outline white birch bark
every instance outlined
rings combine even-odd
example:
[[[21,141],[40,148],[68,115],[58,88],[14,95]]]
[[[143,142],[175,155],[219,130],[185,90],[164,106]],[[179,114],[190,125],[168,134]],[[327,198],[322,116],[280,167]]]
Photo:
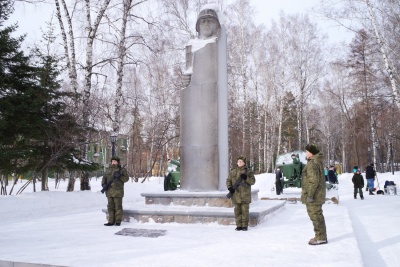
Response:
[[[77,74],[76,63],[75,44],[74,33],[72,27],[72,21],[65,0],[61,0],[63,8],[64,16],[67,22],[68,26],[68,38],[67,36],[62,18],[60,4],[58,0],[54,0],[56,7],[56,16],[58,20],[61,32],[63,43],[64,52],[64,56],[66,61],[68,74],[70,79],[71,87],[77,96],[78,90]],[[69,37],[69,42],[68,40]]]
[[[277,155],[281,154],[280,153],[280,151],[282,136],[282,131],[283,115],[284,105],[283,101],[283,97],[281,96],[280,95],[278,102],[279,100],[279,105],[278,122],[278,128],[277,145]]]
[[[113,131],[119,134],[120,122],[120,109],[123,98],[122,87],[124,72],[123,72],[126,53],[126,45],[125,47],[126,39],[126,26],[128,19],[128,15],[132,7],[132,0],[123,0],[123,10],[121,26],[118,49],[117,75],[116,97],[115,97]]]
[[[102,18],[111,0],[104,0],[99,11],[94,23],[92,24],[91,17],[91,13],[90,0],[85,0],[86,22],[86,53],[85,68],[84,66],[85,72],[85,79],[83,101],[83,118],[85,128],[89,125],[89,102],[91,94],[91,79],[93,72],[92,73],[93,67],[93,46],[96,35]]]
[[[378,142],[376,140],[376,132],[374,119],[371,113],[370,122],[371,134],[373,147],[372,152],[373,150],[373,162],[376,169],[377,167],[377,146]]]
[[[367,6],[368,6],[369,16],[372,23],[377,41],[379,45],[386,69],[388,73],[391,84],[392,89],[393,97],[398,108],[400,108],[400,103],[398,100],[398,93],[396,87],[396,85],[393,73],[391,66],[389,64],[386,51],[382,39],[378,30],[378,29],[375,16],[373,12],[372,6],[369,0],[364,0]]]
[[[346,153],[347,141],[345,127],[345,118],[343,112],[340,117],[341,117],[341,121],[342,135],[342,165],[343,163],[342,171],[345,172],[343,171],[347,170],[346,158]]]
[[[104,0],[98,13],[93,25],[91,19],[91,11],[90,0],[85,0],[86,22],[86,57],[84,70],[85,72],[85,79],[83,97],[83,123],[84,127],[89,127],[89,111],[90,107],[89,102],[91,95],[91,87],[92,83],[91,80],[93,72],[93,48],[94,42],[100,23],[107,8],[111,0]],[[87,159],[87,151],[88,149],[86,144],[83,152],[83,158]],[[87,145],[89,142],[89,130],[85,137]]]
[[[268,109],[264,109],[264,127],[263,144],[263,160],[265,168],[265,170],[266,172],[268,167],[267,152],[267,141],[268,135],[267,130],[268,132],[267,123],[267,114],[266,110]]]

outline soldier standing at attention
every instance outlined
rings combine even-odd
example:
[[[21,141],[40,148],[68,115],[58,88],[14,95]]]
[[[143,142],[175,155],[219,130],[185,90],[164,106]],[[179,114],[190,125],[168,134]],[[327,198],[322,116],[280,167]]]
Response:
[[[315,144],[309,144],[305,147],[307,162],[302,174],[302,190],[301,197],[302,203],[306,205],[307,212],[311,221],[312,221],[314,227],[315,237],[309,240],[309,245],[319,245],[328,243],[327,239],[325,219],[323,215],[322,206],[325,202],[326,194],[323,160],[323,155]]]
[[[255,185],[255,180],[254,173],[246,168],[246,158],[242,156],[237,158],[237,167],[231,170],[228,177],[226,181],[226,185],[230,193],[233,194],[232,199],[235,206],[234,211],[236,226],[236,231],[247,231],[249,222],[249,206],[251,202],[251,185]],[[232,188],[239,179],[243,180],[239,184],[236,189]]]
[[[101,183],[103,187],[115,178],[116,178],[111,184],[109,188],[106,192],[108,203],[107,207],[108,211],[108,223],[103,224],[106,226],[114,226],[112,225],[120,226],[121,224],[123,212],[122,201],[124,194],[124,183],[128,181],[129,179],[126,169],[121,169],[120,162],[120,158],[114,155],[111,159],[111,164],[104,175]]]

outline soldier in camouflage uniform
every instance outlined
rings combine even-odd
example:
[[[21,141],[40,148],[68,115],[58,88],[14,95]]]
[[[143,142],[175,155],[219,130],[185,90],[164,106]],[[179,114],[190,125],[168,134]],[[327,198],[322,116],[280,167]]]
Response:
[[[242,156],[237,158],[237,165],[238,167],[231,170],[228,177],[226,181],[226,185],[229,191],[233,194],[232,199],[235,206],[234,209],[235,218],[236,226],[236,231],[247,231],[249,222],[249,208],[251,201],[251,185],[255,185],[255,180],[254,173],[246,168],[246,158]],[[238,179],[242,179],[243,180],[236,189],[232,188]]]
[[[326,194],[326,189],[324,172],[323,161],[323,155],[315,144],[308,144],[306,147],[306,153],[307,163],[302,173],[302,190],[301,197],[302,203],[306,205],[307,212],[314,227],[315,237],[309,240],[309,245],[319,245],[328,243],[327,238],[325,220],[323,215],[322,206],[325,202]]]
[[[114,155],[111,159],[111,163],[109,168],[106,171],[101,182],[102,186],[114,179],[114,174],[119,171],[120,176],[112,182],[110,188],[106,191],[106,195],[108,200],[107,210],[108,208],[108,223],[103,224],[106,226],[111,226],[115,224],[116,226],[120,226],[121,224],[123,212],[122,201],[124,194],[124,183],[128,181],[129,179],[126,169],[121,169],[120,162],[120,158]]]

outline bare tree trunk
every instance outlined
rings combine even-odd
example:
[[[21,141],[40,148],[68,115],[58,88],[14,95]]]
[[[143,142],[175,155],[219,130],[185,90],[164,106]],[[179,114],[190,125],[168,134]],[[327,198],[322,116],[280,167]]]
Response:
[[[32,180],[33,188],[33,192],[36,192],[36,174],[34,171],[33,173],[32,176],[33,174]]]
[[[267,155],[267,143],[268,135],[267,130],[268,132],[267,121],[267,110],[265,107],[264,112],[264,127],[263,144],[263,159],[265,171],[267,171],[268,162]]]
[[[284,107],[283,98],[281,97],[279,97],[279,105],[278,122],[278,128],[277,145],[277,155],[281,154],[280,153],[280,151],[282,136],[282,131],[283,115],[283,111]]]
[[[44,167],[41,173],[41,191],[49,191],[48,184],[48,168],[46,167]]]
[[[76,96],[78,93],[77,75],[76,64],[75,43],[74,34],[72,26],[71,16],[70,16],[65,0],[61,0],[63,6],[63,10],[65,14],[65,17],[67,21],[69,30],[68,32],[69,42],[65,30],[62,18],[61,12],[60,5],[58,0],[54,0],[56,7],[56,15],[59,22],[62,37],[63,41],[64,52],[64,56],[67,63],[67,69],[71,84],[71,86]],[[71,51],[70,55],[69,49]],[[77,101],[74,103],[78,103]]]
[[[389,64],[387,57],[386,51],[384,47],[384,43],[381,38],[378,29],[375,17],[372,9],[372,5],[371,5],[369,0],[364,0],[368,7],[368,8],[370,19],[374,28],[375,35],[378,43],[380,47],[381,52],[385,65],[386,69],[388,73],[391,84],[394,101],[399,109],[400,107],[400,103],[398,100],[398,94],[394,77],[392,69]]]
[[[304,119],[305,127],[306,141],[307,145],[310,141],[309,134],[308,120],[308,117],[307,116],[303,116],[305,117]],[[302,145],[300,148],[301,151],[302,147]]]
[[[297,105],[297,119],[298,135],[298,150],[301,150],[302,131],[302,121],[301,119],[302,115],[301,105],[300,102],[299,104],[300,100]]]
[[[86,22],[86,51],[85,74],[85,79],[83,99],[83,124],[86,129],[85,136],[85,144],[83,148],[82,155],[82,159],[87,159],[88,146],[90,141],[89,122],[90,110],[91,86],[91,80],[93,72],[93,48],[94,42],[100,23],[107,8],[111,0],[104,0],[95,20],[95,21],[92,27],[91,17],[90,0],[85,0]],[[86,186],[90,184],[88,177],[90,176],[86,173],[82,171],[81,184],[81,189],[86,190],[90,190],[90,186]]]
[[[69,177],[70,175],[67,187],[67,192],[72,192],[74,191],[75,181],[76,180],[75,176],[75,172],[74,171],[70,171],[72,172],[69,172]]]
[[[371,113],[370,123],[371,133],[373,148],[373,162],[375,166],[375,168],[378,168],[377,163],[377,149],[378,143],[376,139],[376,135],[375,122],[373,117]]]
[[[257,115],[256,122],[258,127],[257,142],[258,154],[257,152],[258,157],[258,161],[257,159],[258,165],[258,172],[261,173],[261,165],[262,161],[261,152],[262,146],[261,148],[262,143],[262,139],[261,132],[262,134],[261,127],[261,116],[260,112],[261,112],[259,107],[257,104]],[[257,98],[258,100],[258,97]]]
[[[113,131],[119,134],[120,122],[120,109],[123,98],[122,90],[122,86],[124,74],[123,69],[124,71],[124,64],[126,53],[126,45],[125,47],[126,39],[126,27],[128,19],[128,15],[132,7],[132,0],[123,0],[123,10],[121,26],[118,48],[117,73],[117,79],[116,94],[114,108],[115,108],[114,113]]]
[[[1,188],[0,195],[7,195],[7,190],[5,182],[6,179],[8,179],[6,175],[1,174],[0,176],[0,180]]]
[[[341,115],[341,119],[342,137],[342,156],[343,170],[347,170],[346,157],[346,153],[347,141],[345,131],[345,119],[343,114]]]
[[[13,184],[9,194],[11,195],[13,191],[15,185],[17,184],[18,180],[18,176],[17,174],[14,178],[13,176]]]

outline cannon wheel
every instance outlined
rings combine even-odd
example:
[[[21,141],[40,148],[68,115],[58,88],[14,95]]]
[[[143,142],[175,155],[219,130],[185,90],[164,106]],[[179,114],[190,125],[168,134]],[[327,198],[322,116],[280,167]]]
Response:
[[[164,191],[168,191],[169,189],[169,187],[171,179],[171,173],[170,173],[164,177]]]

